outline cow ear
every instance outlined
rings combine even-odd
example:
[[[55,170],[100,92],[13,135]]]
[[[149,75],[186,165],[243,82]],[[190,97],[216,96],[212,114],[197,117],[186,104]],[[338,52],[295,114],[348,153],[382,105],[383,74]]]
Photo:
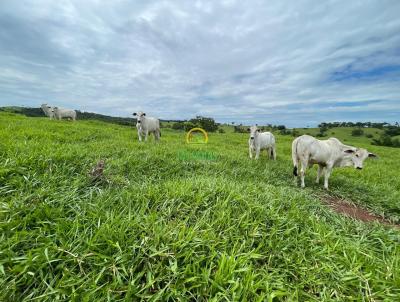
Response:
[[[355,150],[351,149],[347,149],[345,150],[344,151],[344,152],[350,154],[355,153]]]
[[[142,116],[146,116],[146,113],[143,113]]]
[[[247,128],[247,131],[250,132],[250,128]]]
[[[138,113],[133,113],[133,116],[136,116],[137,114]]]
[[[368,153],[368,157],[372,157],[375,158],[378,156],[372,153]]]
[[[258,129],[255,131],[260,132],[261,132],[261,129]]]

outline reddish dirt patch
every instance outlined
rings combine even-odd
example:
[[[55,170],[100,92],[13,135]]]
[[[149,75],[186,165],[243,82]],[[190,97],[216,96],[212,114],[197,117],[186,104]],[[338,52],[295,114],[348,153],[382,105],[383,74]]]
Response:
[[[382,224],[398,228],[400,228],[400,225],[393,223],[362,208],[354,205],[346,201],[336,197],[330,196],[323,196],[323,202],[326,204],[336,212],[355,219],[365,222],[374,222],[376,221]]]

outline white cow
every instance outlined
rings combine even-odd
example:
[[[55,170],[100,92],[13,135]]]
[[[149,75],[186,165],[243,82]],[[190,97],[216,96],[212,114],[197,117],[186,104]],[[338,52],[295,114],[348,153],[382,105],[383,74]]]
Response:
[[[249,156],[252,160],[254,150],[255,152],[255,159],[259,158],[260,151],[266,149],[269,157],[276,160],[275,138],[273,134],[269,132],[263,132],[256,126],[252,126],[248,129],[250,132],[250,137],[248,141],[249,149]]]
[[[147,141],[147,140],[149,133],[153,133],[156,141],[160,139],[161,135],[160,128],[160,123],[158,119],[153,117],[146,117],[146,114],[140,111],[136,113],[132,113],[134,114],[132,115],[137,117],[137,121],[136,126],[138,132],[138,136],[140,143],[142,140],[142,136],[144,136],[144,140]]]
[[[319,179],[324,171],[324,188],[328,190],[328,180],[334,167],[344,167],[353,166],[357,169],[362,169],[364,160],[369,157],[376,157],[376,155],[367,151],[366,149],[359,149],[355,147],[342,144],[337,138],[330,138],[326,140],[320,140],[308,135],[302,135],[294,140],[292,144],[292,157],[294,168],[293,173],[296,178],[298,175],[298,168],[301,162],[300,176],[301,178],[301,187],[305,187],[304,179],[306,168],[316,164],[319,166],[317,176],[316,183],[319,183]]]
[[[50,106],[46,104],[42,104],[41,107],[41,108],[45,114],[47,116],[51,119],[55,118],[54,117],[54,107]]]
[[[71,109],[66,109],[62,108],[54,107],[54,109],[53,109],[55,117],[59,120],[60,120],[63,118],[71,118],[74,122],[76,119],[77,114],[75,110]]]

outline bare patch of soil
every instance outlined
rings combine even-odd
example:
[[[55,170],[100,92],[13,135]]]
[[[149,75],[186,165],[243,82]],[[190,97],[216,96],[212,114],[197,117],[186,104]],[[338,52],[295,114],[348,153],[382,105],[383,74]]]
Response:
[[[382,224],[398,228],[400,228],[400,225],[393,223],[362,208],[352,204],[342,199],[330,195],[326,195],[322,197],[322,201],[326,204],[336,212],[352,218],[358,220],[365,222],[374,222],[376,221]]]

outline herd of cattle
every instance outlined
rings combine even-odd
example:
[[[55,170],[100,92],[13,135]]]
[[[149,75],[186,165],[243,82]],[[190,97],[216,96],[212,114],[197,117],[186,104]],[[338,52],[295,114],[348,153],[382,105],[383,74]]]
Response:
[[[309,135],[303,135],[294,139],[292,146],[292,158],[294,167],[293,172],[295,177],[300,176],[301,187],[305,187],[305,174],[307,168],[317,164],[318,168],[316,183],[319,183],[320,178],[324,173],[324,188],[328,190],[328,180],[334,167],[347,167],[352,166],[357,169],[362,169],[364,161],[369,157],[376,157],[376,155],[367,151],[366,149],[345,145],[335,138],[330,138],[326,140],[319,140]],[[270,132],[263,132],[256,126],[249,127],[250,137],[248,141],[249,149],[249,156],[251,160],[255,151],[255,159],[258,159],[261,151],[266,150],[270,159],[276,160],[276,143],[274,135]],[[150,133],[153,134],[157,142],[161,136],[159,119],[152,117],[147,117],[144,112],[133,113],[137,120],[136,125],[139,141],[142,141],[142,136],[146,142]],[[43,104],[41,107],[45,114],[51,119],[56,118],[60,120],[63,118],[70,118],[76,121],[76,111],[71,109],[64,109]],[[300,167],[300,175],[299,175],[298,171]]]
[[[71,109],[67,109],[50,106],[46,104],[42,104],[41,107],[41,108],[45,114],[47,116],[51,119],[56,118],[56,119],[61,120],[63,118],[71,118],[74,122],[76,119],[77,114],[75,110]]]
[[[335,138],[330,138],[326,140],[319,140],[309,135],[303,135],[296,138],[292,143],[292,158],[294,167],[293,172],[295,178],[299,176],[298,170],[300,166],[301,187],[305,188],[305,174],[307,167],[311,167],[316,163],[318,167],[316,182],[318,184],[320,178],[324,173],[324,188],[328,190],[328,184],[329,178],[334,167],[345,167],[352,166],[357,169],[362,169],[364,160],[370,157],[376,157],[376,155],[364,149],[351,146],[345,145]],[[250,160],[253,156],[255,150],[255,159],[258,159],[261,150],[266,150],[270,158],[276,160],[275,136],[270,132],[262,132],[257,126],[253,126],[248,129],[250,132],[250,137],[248,142],[249,148],[249,154]]]

